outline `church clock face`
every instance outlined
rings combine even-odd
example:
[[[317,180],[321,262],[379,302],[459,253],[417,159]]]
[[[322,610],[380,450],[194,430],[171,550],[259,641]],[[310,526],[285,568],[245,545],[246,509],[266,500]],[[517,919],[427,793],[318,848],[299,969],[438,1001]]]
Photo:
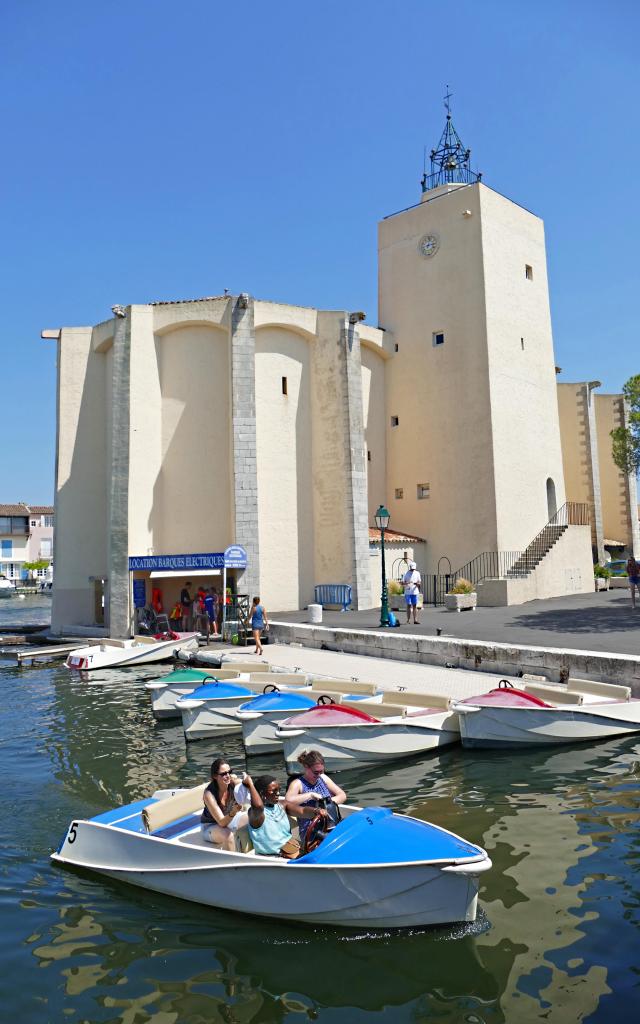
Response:
[[[434,256],[438,250],[440,242],[439,237],[435,234],[431,233],[422,237],[418,245],[418,251],[424,258],[428,258]]]

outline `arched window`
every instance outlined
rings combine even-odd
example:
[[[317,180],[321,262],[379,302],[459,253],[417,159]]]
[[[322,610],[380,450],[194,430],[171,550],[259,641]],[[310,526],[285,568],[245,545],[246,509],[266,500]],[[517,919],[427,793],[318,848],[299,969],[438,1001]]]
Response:
[[[546,483],[548,514],[549,521],[551,520],[557,511],[556,492],[555,484],[552,478],[548,478]]]

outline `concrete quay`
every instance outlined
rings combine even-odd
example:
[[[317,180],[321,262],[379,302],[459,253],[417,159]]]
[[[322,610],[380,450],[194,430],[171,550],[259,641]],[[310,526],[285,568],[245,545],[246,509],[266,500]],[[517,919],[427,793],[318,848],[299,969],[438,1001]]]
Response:
[[[619,683],[630,686],[635,696],[640,696],[640,610],[631,611],[627,595],[619,592],[612,594],[577,595],[573,598],[534,602],[514,608],[485,609],[459,614],[446,612],[441,609],[422,609],[420,626],[402,624],[398,629],[379,629],[376,611],[349,613],[328,612],[321,626],[305,623],[306,613],[271,614],[272,639],[285,644],[299,644],[308,648],[432,666],[459,668],[511,677],[524,673],[539,675],[556,682],[568,677]],[[437,627],[447,634],[459,631],[460,635],[434,635]]]

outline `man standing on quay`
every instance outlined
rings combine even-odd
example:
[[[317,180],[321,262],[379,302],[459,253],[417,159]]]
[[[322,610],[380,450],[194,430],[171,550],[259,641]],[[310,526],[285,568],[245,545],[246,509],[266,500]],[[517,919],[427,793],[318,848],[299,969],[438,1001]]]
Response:
[[[421,584],[421,576],[416,567],[416,562],[410,561],[408,570],[403,577],[403,581],[407,615],[407,624],[411,619],[411,611],[413,611],[413,620],[414,624],[419,624],[417,617],[417,610],[418,596]]]

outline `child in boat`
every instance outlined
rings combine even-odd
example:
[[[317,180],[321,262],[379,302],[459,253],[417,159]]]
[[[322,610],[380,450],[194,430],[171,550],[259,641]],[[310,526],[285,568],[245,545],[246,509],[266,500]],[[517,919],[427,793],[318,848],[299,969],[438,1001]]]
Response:
[[[211,764],[211,781],[204,792],[204,807],[201,819],[201,831],[204,839],[230,852],[236,852],[235,832],[250,822],[260,825],[259,815],[263,808],[262,800],[259,795],[250,776],[245,773],[242,780],[233,774],[226,759],[218,757]],[[243,810],[243,804],[250,802],[248,811]]]
[[[280,790],[276,777],[269,775],[262,775],[255,780],[255,786],[263,803],[263,813],[257,812],[253,820],[249,822],[249,832],[256,854],[262,855],[281,856],[287,859],[296,859],[300,852],[300,842],[292,836],[290,823],[284,806],[279,802]]]

